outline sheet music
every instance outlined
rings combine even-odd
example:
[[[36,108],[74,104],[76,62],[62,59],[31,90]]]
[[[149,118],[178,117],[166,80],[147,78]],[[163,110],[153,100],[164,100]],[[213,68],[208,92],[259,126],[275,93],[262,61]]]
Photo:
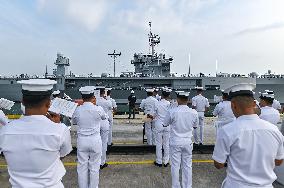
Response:
[[[15,103],[12,101],[2,98],[0,100],[0,108],[6,109],[9,110],[13,107]]]
[[[74,112],[75,112],[77,105],[77,103],[76,103],[62,99],[58,98],[55,98],[52,102],[51,107],[50,105],[49,111],[59,114],[61,114],[63,115],[71,118],[72,117]]]

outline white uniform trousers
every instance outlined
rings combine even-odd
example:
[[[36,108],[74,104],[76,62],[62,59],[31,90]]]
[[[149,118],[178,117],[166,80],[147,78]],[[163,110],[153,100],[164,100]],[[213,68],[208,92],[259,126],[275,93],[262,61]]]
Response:
[[[152,133],[153,135],[152,130],[152,122],[145,122],[145,134],[147,138],[147,144],[149,145],[153,145],[153,137]]]
[[[234,180],[230,178],[226,177],[222,184],[221,188],[257,188],[255,187],[260,188],[273,188],[273,186],[272,185],[262,186],[252,186],[244,184],[240,182]]]
[[[109,126],[109,121],[107,120],[103,120],[101,124],[100,135],[101,135],[102,145],[102,150],[101,165],[104,165],[106,162],[106,155],[108,143]]]
[[[109,127],[108,140],[108,145],[111,145],[112,141],[112,132],[113,122],[113,118],[110,118],[109,121],[110,126]]]
[[[169,163],[169,143],[170,131],[170,127],[163,127],[162,122],[159,123],[158,120],[155,124],[155,128],[157,132],[156,145],[156,161],[158,164],[162,164],[164,161],[164,165],[165,164]],[[164,153],[162,153],[162,148],[164,151]]]
[[[157,139],[156,141],[157,137],[157,129],[156,131],[155,122],[157,122],[153,120],[151,125],[152,129],[152,144],[155,145],[156,145]]]
[[[92,135],[88,136],[78,136],[77,143],[77,149],[78,167],[77,165],[78,180],[79,188],[97,188],[99,183],[99,172],[101,160],[102,150],[102,146],[101,137],[98,135]]]
[[[188,143],[187,145],[170,145],[170,150],[171,168],[172,184],[172,188],[192,188],[192,152],[193,146],[192,148],[192,143]],[[179,173],[181,167],[182,173],[182,182],[180,185],[179,177]]]
[[[205,120],[204,112],[198,112],[199,123],[199,127],[198,127],[193,130],[194,141],[197,145],[197,143],[202,143],[203,145],[203,140],[204,124],[204,118]],[[198,128],[199,130],[199,138],[198,135]]]

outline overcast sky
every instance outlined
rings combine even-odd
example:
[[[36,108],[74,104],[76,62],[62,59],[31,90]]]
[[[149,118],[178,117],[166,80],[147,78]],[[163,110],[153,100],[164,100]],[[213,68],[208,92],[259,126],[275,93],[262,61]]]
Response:
[[[284,0],[147,0],[16,0],[0,0],[0,75],[10,75],[23,73],[43,75],[46,64],[50,72],[54,68],[53,64],[56,58],[56,53],[60,52],[70,58],[70,70],[76,74],[87,74],[92,73],[99,76],[101,72],[112,73],[113,68],[112,59],[106,55],[114,50],[122,52],[122,56],[118,58],[117,68],[118,72],[134,70],[130,62],[135,52],[149,52],[147,35],[149,31],[148,22],[152,21],[152,32],[159,34],[161,38],[161,42],[157,48],[157,52],[162,52],[173,57],[172,72],[187,73],[188,67],[188,54],[191,54],[191,67],[192,73],[215,73],[215,62],[218,58],[218,72],[237,72],[246,74],[255,71],[262,74],[271,68],[272,72],[284,73]]]

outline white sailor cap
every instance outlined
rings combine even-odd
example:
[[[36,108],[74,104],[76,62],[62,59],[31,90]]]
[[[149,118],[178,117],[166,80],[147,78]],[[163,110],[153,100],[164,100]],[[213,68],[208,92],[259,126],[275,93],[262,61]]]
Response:
[[[163,88],[162,92],[163,91],[164,92],[168,92],[168,93],[172,92],[172,90],[168,88]]]
[[[274,99],[274,94],[272,93],[273,94],[266,92],[263,93],[262,92],[259,98],[262,99],[267,99],[265,98],[270,99]]]
[[[272,94],[274,94],[274,91],[270,90],[265,90],[265,93]]]
[[[111,88],[105,88],[105,90],[110,91],[113,89]]]
[[[86,95],[94,93],[95,87],[93,86],[83,86],[85,87],[81,87],[79,90],[81,94]]]
[[[134,92],[134,90],[131,90],[132,95]]]
[[[204,90],[204,88],[200,86],[196,86],[195,89],[198,90]]]
[[[58,90],[54,90],[56,91],[53,91],[52,95],[59,95],[60,93],[60,91]]]
[[[106,87],[104,86],[95,86],[95,90],[106,90]]]
[[[150,93],[154,92],[154,89],[146,89],[146,92],[150,92]]]
[[[228,95],[230,92],[230,88],[226,88],[228,89],[221,90],[222,94],[224,95]]]
[[[190,93],[191,92],[180,91],[176,91],[177,97],[186,98],[188,98]]]
[[[56,81],[48,79],[31,79],[27,80],[23,80],[16,82],[22,85],[22,91],[23,95],[51,95],[53,87],[53,85],[57,83]]]
[[[159,88],[154,88],[154,91],[158,92],[159,90]]]
[[[254,96],[254,92],[253,91],[256,87],[256,85],[251,83],[240,83],[235,85],[234,85],[226,89],[228,92],[229,90],[229,98],[232,99],[233,97],[240,96],[249,96],[253,97]]]

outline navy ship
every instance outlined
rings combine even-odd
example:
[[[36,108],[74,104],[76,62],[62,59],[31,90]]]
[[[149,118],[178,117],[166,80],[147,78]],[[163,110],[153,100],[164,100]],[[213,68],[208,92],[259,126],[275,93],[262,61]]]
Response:
[[[159,35],[153,33],[151,22],[149,22],[149,26],[150,30],[148,36],[149,46],[150,50],[149,53],[135,53],[130,63],[134,66],[135,70],[134,72],[123,72],[118,76],[116,76],[115,67],[115,58],[122,54],[115,52],[109,55],[114,58],[114,73],[112,76],[103,72],[100,77],[91,75],[85,76],[77,76],[73,73],[66,70],[70,65],[70,60],[59,52],[55,62],[56,68],[51,75],[47,74],[40,76],[30,76],[22,74],[22,75],[11,77],[0,77],[0,97],[19,102],[21,99],[21,86],[17,82],[18,80],[36,78],[47,78],[57,80],[58,83],[55,89],[58,89],[65,93],[73,99],[81,98],[78,90],[80,87],[89,85],[96,86],[104,86],[113,88],[112,93],[112,97],[116,100],[119,105],[123,106],[128,102],[127,98],[130,94],[130,90],[134,90],[139,104],[146,95],[145,88],[156,87],[154,88],[168,87],[174,90],[191,90],[197,86],[203,86],[206,90],[203,94],[209,99],[210,103],[216,103],[213,97],[221,95],[220,90],[228,87],[234,84],[241,83],[254,83],[257,85],[256,92],[269,89],[274,91],[278,100],[282,103],[284,103],[284,75],[275,75],[269,70],[267,74],[259,76],[257,73],[252,73],[248,75],[219,73],[214,76],[208,76],[202,73],[195,76],[190,73],[190,64],[188,74],[179,76],[175,74],[171,73],[171,66],[174,65],[174,58],[163,53],[159,53],[155,51],[155,47],[161,42]],[[195,96],[195,92],[191,92],[191,97]]]

